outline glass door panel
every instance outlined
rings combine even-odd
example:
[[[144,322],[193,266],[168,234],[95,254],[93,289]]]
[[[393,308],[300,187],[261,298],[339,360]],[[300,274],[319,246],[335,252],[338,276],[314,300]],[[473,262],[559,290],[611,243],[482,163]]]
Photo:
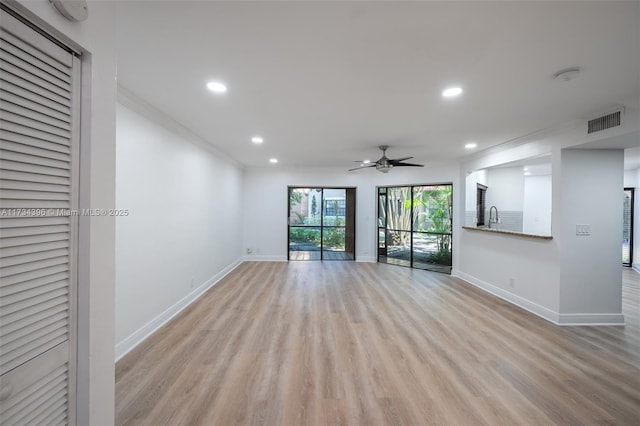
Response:
[[[411,200],[409,187],[387,187],[385,191],[386,204],[384,210],[384,215],[383,226],[385,238],[385,248],[384,253],[379,253],[380,262],[399,264],[410,266],[411,262]],[[383,197],[379,192],[379,199]]]
[[[386,236],[387,254],[382,262],[389,263],[405,266],[411,266],[411,256],[412,254],[410,249],[411,245],[411,232],[405,231],[387,230]]]
[[[346,236],[345,232],[346,224],[346,209],[347,205],[346,194],[346,189],[324,189],[323,194],[323,209],[322,213],[323,225],[323,260],[338,260],[353,259],[346,252]]]
[[[386,236],[386,229],[387,223],[386,219],[387,203],[387,199],[386,188],[379,188],[378,197],[378,257],[386,257],[387,253]]]
[[[411,206],[410,187],[395,187],[387,189],[387,205],[386,212],[387,228],[392,230],[401,231],[411,231]]]
[[[296,260],[319,260],[321,256],[321,222],[320,209],[322,197],[322,190],[313,188],[289,188],[289,259]]]
[[[293,188],[289,187],[289,235],[288,256],[289,260],[355,260],[355,188]]]
[[[320,260],[321,242],[321,227],[290,227],[290,240],[289,244],[290,250],[290,259],[295,260]]]
[[[452,215],[452,185],[424,185],[420,186],[391,187],[378,188],[378,258],[380,262],[391,263],[418,268],[450,273],[451,269]]]

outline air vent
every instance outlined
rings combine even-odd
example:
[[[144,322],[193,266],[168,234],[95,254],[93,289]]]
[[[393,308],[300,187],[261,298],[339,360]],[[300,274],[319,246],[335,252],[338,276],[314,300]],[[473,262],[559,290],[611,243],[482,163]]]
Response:
[[[588,134],[593,133],[620,126],[621,124],[622,111],[619,110],[588,121]]]

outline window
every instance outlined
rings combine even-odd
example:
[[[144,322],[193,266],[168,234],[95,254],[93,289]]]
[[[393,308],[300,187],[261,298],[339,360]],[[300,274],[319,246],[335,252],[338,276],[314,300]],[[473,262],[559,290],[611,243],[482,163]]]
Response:
[[[325,199],[325,216],[333,216],[344,217],[345,215],[346,203],[346,199]],[[335,213],[337,209],[337,214]]]

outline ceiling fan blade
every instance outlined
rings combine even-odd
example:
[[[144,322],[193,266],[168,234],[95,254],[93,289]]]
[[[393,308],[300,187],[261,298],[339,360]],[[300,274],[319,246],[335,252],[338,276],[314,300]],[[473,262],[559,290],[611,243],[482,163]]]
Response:
[[[389,161],[394,162],[399,162],[414,158],[413,156],[408,156],[410,157],[406,157],[394,159],[390,159]]]
[[[371,163],[373,164],[358,167],[356,168],[350,169],[347,171],[353,171],[363,169],[365,168],[376,167],[376,165],[375,163]]]
[[[413,167],[424,167],[424,165],[411,163],[398,163],[394,164],[394,167],[406,166]]]

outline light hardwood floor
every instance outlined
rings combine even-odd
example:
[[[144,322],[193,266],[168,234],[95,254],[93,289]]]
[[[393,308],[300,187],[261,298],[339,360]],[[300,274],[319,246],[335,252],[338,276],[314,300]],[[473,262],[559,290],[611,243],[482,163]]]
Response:
[[[185,311],[125,357],[116,365],[116,422],[120,425],[420,425],[636,425],[640,425],[640,275],[627,269],[624,273],[624,311],[628,325],[624,327],[558,327],[450,276],[388,265],[336,262],[248,263],[241,265]]]

